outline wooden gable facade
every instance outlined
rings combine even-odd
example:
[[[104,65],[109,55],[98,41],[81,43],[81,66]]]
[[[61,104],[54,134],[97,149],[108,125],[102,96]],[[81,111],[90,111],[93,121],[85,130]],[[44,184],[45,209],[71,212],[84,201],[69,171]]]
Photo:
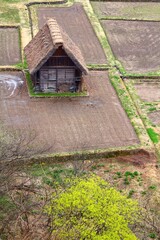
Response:
[[[81,91],[81,87],[83,80],[83,75],[88,73],[84,60],[80,51],[78,48],[63,30],[59,27],[57,23],[54,19],[50,19],[25,48],[25,53],[29,69],[36,91],[51,92],[72,92]]]
[[[61,92],[75,92],[81,90],[82,78],[82,74],[81,70],[79,70],[75,64],[66,53],[62,48],[61,45],[56,51],[36,73],[34,76],[34,85],[39,87],[42,91]]]

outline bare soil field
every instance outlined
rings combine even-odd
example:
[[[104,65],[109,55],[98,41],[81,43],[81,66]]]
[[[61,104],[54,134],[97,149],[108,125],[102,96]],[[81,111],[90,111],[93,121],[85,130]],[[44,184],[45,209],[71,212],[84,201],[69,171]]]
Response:
[[[136,89],[138,94],[143,101],[151,102],[156,101],[160,101],[160,82],[158,83],[147,82],[147,83],[146,82],[137,84],[135,83],[134,85]]]
[[[94,71],[85,79],[90,96],[88,97],[66,98],[46,98],[48,99],[29,98],[25,84],[21,88],[18,95],[14,94],[8,98],[1,99],[0,104],[0,119],[8,129],[23,129],[29,131],[35,130],[38,134],[36,141],[41,142],[42,140],[52,147],[50,151],[53,152],[62,152],[89,149],[102,149],[111,147],[115,147],[135,145],[139,143],[139,141],[131,124],[119,101],[119,100],[109,80],[107,71]],[[1,78],[13,74],[10,72],[0,72]],[[19,72],[16,79],[19,83]],[[4,83],[1,83],[1,88],[4,89]]]
[[[70,7],[62,7],[38,8],[39,29],[40,28],[45,24],[45,23],[48,18],[55,18],[60,26],[64,27],[63,28],[75,43],[80,49],[84,57],[87,64],[106,64],[107,62],[104,52],[89,20],[82,6],[82,5],[77,3]]]
[[[160,20],[160,14],[159,16],[160,10],[160,3],[158,2],[115,2],[117,1],[107,2],[94,1],[92,2],[91,3],[93,8],[95,12],[98,16],[99,18],[108,17],[115,17],[133,19],[131,18],[137,19]]]
[[[156,22],[134,21],[125,21],[109,20],[101,21],[107,36],[113,52],[115,56],[123,65],[126,70],[131,73],[145,73],[158,70],[160,69],[160,50],[159,52],[160,44],[160,33],[159,35],[160,22]]]
[[[154,124],[159,125],[160,125],[160,111],[156,111],[152,113],[149,113],[148,115],[149,117]]]
[[[0,26],[0,61],[0,65],[11,65],[16,64],[21,61],[21,57],[19,43],[19,34],[18,29],[14,28],[1,28]]]

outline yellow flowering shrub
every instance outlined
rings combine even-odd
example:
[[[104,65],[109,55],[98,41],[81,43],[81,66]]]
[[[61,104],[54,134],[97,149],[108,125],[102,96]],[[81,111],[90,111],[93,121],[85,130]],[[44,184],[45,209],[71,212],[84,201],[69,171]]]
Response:
[[[138,203],[134,200],[130,199],[123,195],[115,189],[109,186],[109,184],[100,178],[95,176],[86,179],[78,178],[74,180],[72,185],[64,191],[58,194],[53,194],[52,199],[49,205],[47,206],[46,211],[52,219],[52,229],[53,235],[58,237],[58,239],[68,240],[77,239],[75,240],[81,239],[82,240],[86,239],[97,240],[136,240],[137,238],[134,233],[130,230],[129,225],[135,223],[138,217],[139,208]]]

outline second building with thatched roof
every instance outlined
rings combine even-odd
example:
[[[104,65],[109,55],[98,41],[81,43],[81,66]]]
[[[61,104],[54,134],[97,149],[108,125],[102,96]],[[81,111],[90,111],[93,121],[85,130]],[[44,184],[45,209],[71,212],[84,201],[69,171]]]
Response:
[[[86,65],[80,50],[64,31],[61,28],[54,19],[49,19],[45,25],[39,31],[35,36],[24,49],[29,70],[36,91],[51,92],[73,92],[80,91],[82,85],[83,79],[83,75],[87,74],[88,72]]]

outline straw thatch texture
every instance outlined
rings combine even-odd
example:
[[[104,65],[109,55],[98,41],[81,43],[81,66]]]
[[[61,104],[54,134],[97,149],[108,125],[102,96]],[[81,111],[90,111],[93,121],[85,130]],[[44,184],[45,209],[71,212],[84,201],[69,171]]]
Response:
[[[62,46],[62,47],[75,64],[84,74],[88,73],[83,57],[80,50],[79,49],[75,44],[63,30],[63,29],[58,26],[57,22],[53,19],[49,19],[45,25],[43,27],[29,43],[24,49],[30,73],[33,74],[39,70],[43,65],[54,53],[58,47]]]

